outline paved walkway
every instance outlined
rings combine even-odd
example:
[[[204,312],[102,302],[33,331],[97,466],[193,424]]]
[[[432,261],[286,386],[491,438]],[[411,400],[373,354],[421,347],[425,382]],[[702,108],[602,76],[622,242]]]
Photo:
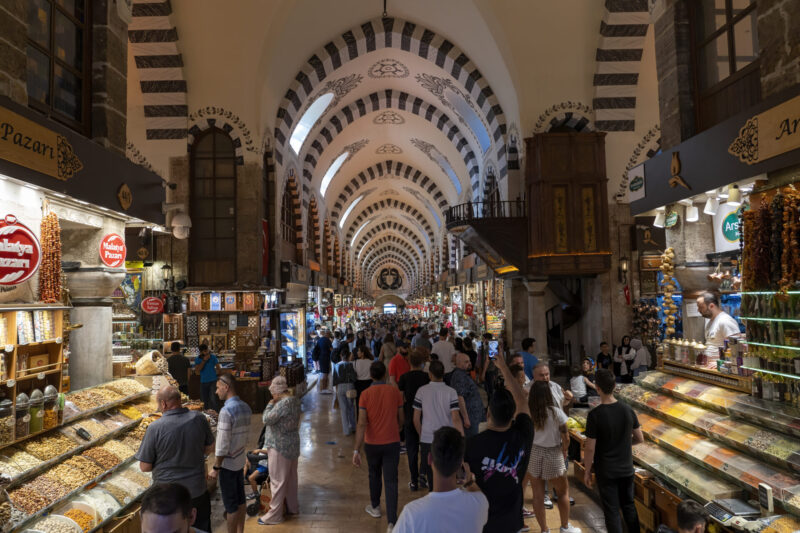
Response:
[[[276,526],[261,526],[257,524],[257,517],[247,518],[245,532],[276,533],[296,532],[329,533],[368,533],[386,531],[385,504],[381,505],[384,517],[376,520],[365,513],[364,508],[369,501],[368,478],[365,464],[359,469],[353,468],[351,461],[354,437],[342,437],[339,411],[331,409],[333,396],[319,395],[315,388],[303,398],[303,417],[301,423],[301,456],[299,462],[299,484],[300,515]],[[572,509],[571,523],[587,532],[604,532],[602,513],[597,504],[579,488],[572,488],[576,504]],[[424,492],[411,493],[408,488],[409,476],[406,457],[401,455],[399,477],[399,508],[413,499],[422,496]],[[213,500],[213,533],[222,533],[226,530],[222,520],[221,502],[218,493]],[[260,414],[253,417],[251,441],[254,448],[261,425]],[[557,509],[548,511],[548,524],[556,533],[559,522]],[[534,518],[526,521],[533,533],[540,531]],[[526,506],[530,506],[530,490],[526,494]]]

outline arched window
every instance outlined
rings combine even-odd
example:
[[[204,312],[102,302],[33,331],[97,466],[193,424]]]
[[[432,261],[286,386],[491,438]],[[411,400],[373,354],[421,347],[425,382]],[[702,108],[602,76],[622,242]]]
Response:
[[[225,132],[217,128],[212,128],[200,135],[191,149],[191,181],[190,202],[191,218],[193,223],[190,246],[190,278],[193,285],[208,286],[230,284],[236,282],[236,173],[236,157],[233,142]]]
[[[294,209],[292,196],[288,186],[286,186],[283,193],[281,209],[281,229],[282,239],[286,242],[293,244],[296,244],[296,231],[294,225]]]

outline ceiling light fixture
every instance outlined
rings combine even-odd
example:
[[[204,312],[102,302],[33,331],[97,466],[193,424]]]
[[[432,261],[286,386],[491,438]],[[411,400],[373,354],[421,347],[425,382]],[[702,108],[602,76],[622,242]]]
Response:
[[[664,211],[658,211],[654,221],[653,226],[657,228],[663,228],[665,224],[665,216]]]
[[[686,208],[686,214],[685,218],[687,222],[695,222],[699,220],[699,211],[698,207],[694,206],[690,206]]]
[[[728,198],[727,203],[732,206],[740,206],[742,203],[742,195],[741,191],[737,185],[733,185],[729,187],[728,194]]]
[[[716,197],[716,193],[712,196],[709,196],[705,203],[703,212],[708,215],[714,216],[717,212],[719,207],[719,201]]]

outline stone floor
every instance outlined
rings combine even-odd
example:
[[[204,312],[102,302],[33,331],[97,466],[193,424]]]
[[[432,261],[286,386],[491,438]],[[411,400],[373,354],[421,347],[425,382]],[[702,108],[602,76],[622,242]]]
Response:
[[[366,465],[357,470],[350,464],[354,437],[343,437],[339,411],[331,409],[333,396],[320,395],[314,389],[303,398],[303,415],[300,432],[302,449],[299,464],[299,487],[300,515],[274,527],[257,525],[257,517],[248,518],[245,527],[246,532],[282,533],[308,531],[315,533],[341,533],[386,532],[386,518],[375,519],[365,513],[364,508],[369,501],[368,483]],[[605,532],[600,508],[588,494],[571,482],[576,505],[571,509],[571,523],[586,532]],[[412,499],[422,496],[424,492],[412,493],[407,488],[409,477],[406,458],[401,456],[399,479],[400,508]],[[222,518],[221,502],[217,493],[212,501],[213,533],[221,533],[226,531]],[[552,531],[558,531],[559,520],[557,509],[548,511],[548,523]],[[258,432],[261,428],[260,415],[254,415],[251,433],[252,445],[256,443]],[[525,521],[533,533],[540,531],[536,519]],[[526,506],[530,506],[530,490],[526,495]],[[382,513],[386,509],[382,503]]]

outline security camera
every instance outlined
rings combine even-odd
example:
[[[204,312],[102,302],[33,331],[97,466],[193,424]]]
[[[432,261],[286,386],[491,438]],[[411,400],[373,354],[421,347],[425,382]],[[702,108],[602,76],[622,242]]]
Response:
[[[175,214],[172,218],[170,225],[172,229],[172,233],[174,237],[181,240],[189,238],[190,230],[192,223],[190,217],[182,211]]]

